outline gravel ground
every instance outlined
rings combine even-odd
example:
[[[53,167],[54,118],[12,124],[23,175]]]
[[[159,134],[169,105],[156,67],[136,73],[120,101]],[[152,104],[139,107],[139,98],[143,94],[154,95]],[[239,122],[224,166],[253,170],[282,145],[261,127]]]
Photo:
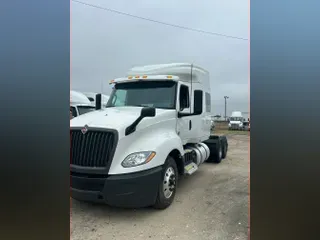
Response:
[[[72,240],[125,240],[132,239],[141,240],[150,239],[209,240],[248,240],[249,196],[248,192],[249,172],[249,135],[228,135],[229,149],[227,158],[218,164],[204,163],[197,172],[190,176],[180,179],[175,201],[168,209],[161,211],[148,208],[136,210],[113,208],[107,206],[84,203],[72,200],[71,207],[70,231]]]

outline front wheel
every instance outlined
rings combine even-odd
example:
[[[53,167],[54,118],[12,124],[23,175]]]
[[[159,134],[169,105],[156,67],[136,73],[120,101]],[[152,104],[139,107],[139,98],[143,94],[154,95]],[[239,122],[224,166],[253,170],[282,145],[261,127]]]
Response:
[[[170,206],[173,201],[175,196],[178,177],[178,172],[175,160],[171,157],[169,155],[164,166],[163,174],[162,175],[162,179],[159,185],[158,195],[156,201],[155,205],[153,207],[157,209],[164,209]]]

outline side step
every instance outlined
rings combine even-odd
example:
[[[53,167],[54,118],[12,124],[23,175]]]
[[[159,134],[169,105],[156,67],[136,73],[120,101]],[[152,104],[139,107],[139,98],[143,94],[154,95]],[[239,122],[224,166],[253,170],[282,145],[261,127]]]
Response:
[[[189,164],[184,167],[185,173],[185,174],[190,175],[194,173],[194,172],[198,170],[198,166],[193,162]]]

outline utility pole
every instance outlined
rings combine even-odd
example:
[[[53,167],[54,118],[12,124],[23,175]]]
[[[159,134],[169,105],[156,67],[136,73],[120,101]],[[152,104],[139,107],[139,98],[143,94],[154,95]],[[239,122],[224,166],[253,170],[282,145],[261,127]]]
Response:
[[[227,100],[229,97],[228,96],[224,96],[225,102],[225,121],[227,121]]]

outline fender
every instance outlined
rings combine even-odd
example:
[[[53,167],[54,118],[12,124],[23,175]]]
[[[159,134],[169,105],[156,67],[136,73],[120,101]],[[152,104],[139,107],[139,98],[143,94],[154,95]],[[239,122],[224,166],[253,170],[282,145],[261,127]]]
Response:
[[[118,174],[131,173],[146,170],[163,165],[167,157],[172,150],[177,149],[182,156],[184,152],[181,139],[177,134],[175,130],[175,121],[171,121],[166,121],[161,124],[157,124],[153,126],[148,127],[142,130],[138,131],[119,140],[117,148],[111,165],[109,171],[109,175]],[[129,155],[136,152],[140,152],[141,151],[152,151],[156,152],[156,156],[148,163],[140,166],[129,168],[124,168],[121,164],[124,159]]]

